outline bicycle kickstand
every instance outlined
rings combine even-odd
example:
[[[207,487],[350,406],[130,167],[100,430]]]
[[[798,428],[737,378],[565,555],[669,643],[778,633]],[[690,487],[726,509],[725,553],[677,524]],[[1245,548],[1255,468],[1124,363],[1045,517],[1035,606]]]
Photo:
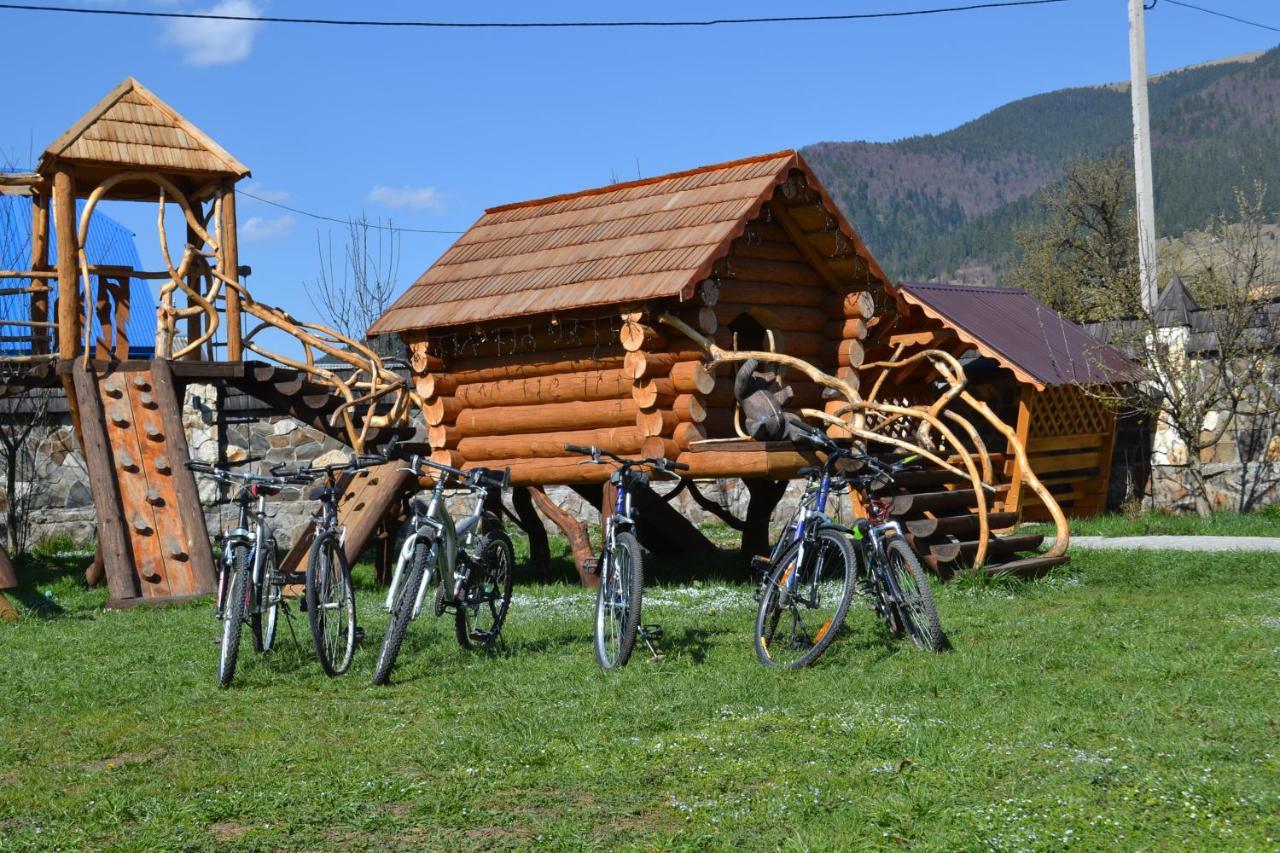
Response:
[[[664,658],[664,654],[655,647],[655,642],[661,640],[663,635],[663,630],[661,626],[656,624],[640,626],[638,633],[648,649],[650,653],[649,662],[656,662]]]

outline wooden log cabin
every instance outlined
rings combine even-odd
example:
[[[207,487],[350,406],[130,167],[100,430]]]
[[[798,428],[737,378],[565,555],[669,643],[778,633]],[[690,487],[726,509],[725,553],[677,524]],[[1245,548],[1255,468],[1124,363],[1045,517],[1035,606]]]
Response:
[[[542,489],[549,485],[571,485],[600,505],[608,467],[583,464],[564,444],[593,444],[620,454],[664,455],[689,465],[692,478],[743,478],[752,496],[743,550],[757,549],[782,490],[774,486],[817,458],[791,442],[763,442],[744,439],[733,389],[733,364],[710,370],[698,345],[657,319],[668,312],[727,349],[776,349],[866,389],[870,373],[863,369],[870,346],[878,353],[896,347],[902,334],[921,345],[956,334],[894,287],[798,153],[784,152],[490,209],[371,326],[370,335],[398,333],[407,345],[435,459],[459,466],[509,467],[522,505],[536,504],[572,536],[574,532]],[[916,490],[953,492],[944,499],[915,500],[915,516],[927,519],[959,517],[972,511],[972,492],[922,476]],[[931,561],[937,567],[962,559],[977,522],[955,521],[921,533],[918,544],[927,558],[939,540],[953,546]],[[815,383],[790,375],[793,408],[839,409]],[[997,551],[1009,559],[1040,544],[1024,537]],[[682,526],[670,513],[647,526],[668,535]],[[999,516],[1005,528],[1017,522],[1016,510]]]

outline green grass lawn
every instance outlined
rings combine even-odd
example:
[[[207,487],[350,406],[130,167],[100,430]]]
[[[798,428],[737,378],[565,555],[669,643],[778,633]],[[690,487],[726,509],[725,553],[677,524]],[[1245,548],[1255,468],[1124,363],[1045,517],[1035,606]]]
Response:
[[[1110,514],[1087,518],[1069,518],[1072,535],[1113,537],[1122,536],[1176,535],[1193,536],[1280,536],[1280,505],[1271,505],[1259,511],[1250,513],[1222,512],[1205,519],[1193,514],[1176,515],[1162,512],[1145,512],[1135,517],[1130,517],[1120,514]],[[1052,532],[1052,525],[1046,524],[1024,525],[1027,530]]]
[[[263,659],[244,648],[235,687],[215,688],[215,622],[208,604],[102,613],[103,591],[83,591],[73,574],[41,576],[24,601],[45,611],[0,628],[0,848],[502,848],[541,844],[563,848],[811,849],[846,848],[1276,847],[1280,827],[1280,560],[1270,555],[1080,552],[1064,571],[1029,585],[955,583],[939,591],[940,610],[956,650],[934,657],[888,641],[861,609],[841,639],[812,670],[785,674],[760,668],[749,646],[754,605],[748,587],[720,582],[650,588],[644,617],[665,627],[664,658],[608,675],[597,671],[588,642],[590,597],[568,585],[519,585],[502,649],[491,656],[460,651],[447,624],[426,618],[412,625],[393,687],[375,690],[367,682],[385,623],[375,589],[361,587],[361,613],[369,637],[349,676],[331,681],[285,631],[281,651]]]

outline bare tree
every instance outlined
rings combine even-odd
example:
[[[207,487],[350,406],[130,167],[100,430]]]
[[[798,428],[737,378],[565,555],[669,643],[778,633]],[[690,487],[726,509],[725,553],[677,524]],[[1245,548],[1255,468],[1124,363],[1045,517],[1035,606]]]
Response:
[[[1133,315],[1141,310],[1138,248],[1133,199],[1134,185],[1131,167],[1122,159],[1075,162],[1061,183],[1039,193],[1040,222],[1015,234],[1021,257],[1010,272],[1010,283],[1024,288],[1066,317],[1080,323]]]
[[[1207,466],[1215,459],[1214,450],[1229,437],[1236,438],[1242,494],[1258,495],[1267,466],[1251,463],[1275,451],[1273,439],[1280,409],[1280,303],[1276,289],[1280,282],[1262,184],[1236,193],[1236,210],[1215,216],[1199,239],[1183,239],[1188,246],[1161,266],[1179,271],[1153,310],[1141,306],[1131,174],[1124,160],[1075,163],[1061,186],[1041,194],[1042,223],[1017,235],[1023,254],[1011,278],[1072,319],[1085,323],[1136,362],[1147,379],[1106,390],[1106,399],[1118,409],[1146,414],[1155,425],[1154,466],[1184,470],[1187,488],[1200,514],[1212,512]]]
[[[400,235],[390,222],[370,222],[364,213],[348,222],[347,240],[340,261],[336,260],[332,234],[324,242],[317,231],[317,249],[319,260],[319,275],[310,283],[304,285],[314,307],[322,316],[324,322],[350,338],[365,341],[368,329],[390,304],[398,286]],[[371,341],[376,352],[383,355],[401,355],[399,342],[389,335]]]
[[[52,463],[39,451],[50,431],[49,405],[51,392],[44,389],[35,389],[25,394],[0,397],[0,469],[4,476],[4,513],[7,548],[12,555],[24,553],[31,544],[33,511],[46,496]]]

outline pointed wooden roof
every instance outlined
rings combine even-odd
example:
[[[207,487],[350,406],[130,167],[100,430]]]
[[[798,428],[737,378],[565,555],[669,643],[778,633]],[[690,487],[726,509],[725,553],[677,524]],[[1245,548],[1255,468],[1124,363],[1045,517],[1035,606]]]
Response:
[[[886,281],[884,274],[796,151],[782,152],[568,194],[491,208],[404,293],[370,328],[372,334],[431,328],[661,298],[687,298],[753,220],[794,169],[804,173],[808,187],[817,192],[826,211],[875,280]]]
[[[198,128],[135,79],[129,76],[46,149],[41,158],[41,172],[51,161],[60,160],[126,166],[167,172],[221,174],[242,178],[250,174],[249,169],[233,157]]]

